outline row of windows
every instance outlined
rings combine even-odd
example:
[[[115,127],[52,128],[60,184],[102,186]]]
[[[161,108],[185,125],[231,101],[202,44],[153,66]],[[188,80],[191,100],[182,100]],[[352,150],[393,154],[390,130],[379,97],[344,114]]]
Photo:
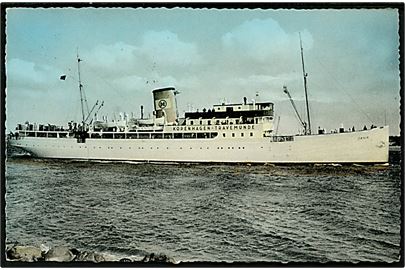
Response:
[[[207,132],[205,133],[100,133],[102,134],[96,133],[91,133],[90,138],[96,139],[100,138],[111,139],[191,139],[195,138],[202,139],[215,138],[219,134],[216,132]]]
[[[249,134],[251,138],[253,136],[253,132],[251,132]],[[244,133],[240,133],[240,137],[244,137]],[[231,136],[234,137],[235,137],[235,133],[232,133]],[[223,133],[223,137],[226,137],[226,135],[227,134]]]
[[[214,120],[207,120],[206,123],[208,125],[214,124],[217,125],[226,125],[231,124],[229,125],[238,124],[258,124],[259,122],[259,118],[249,118],[242,121],[239,119],[235,119],[234,121],[227,119],[217,120],[216,119],[214,123]],[[191,125],[202,125],[204,124],[203,120],[196,121],[192,120],[190,120],[189,123]],[[271,120],[274,118],[270,117],[266,117],[261,120],[265,121]]]

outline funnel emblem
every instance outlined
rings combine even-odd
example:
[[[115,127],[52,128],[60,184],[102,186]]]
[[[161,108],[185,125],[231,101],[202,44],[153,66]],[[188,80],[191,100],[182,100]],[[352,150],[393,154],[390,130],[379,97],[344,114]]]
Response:
[[[158,106],[162,109],[166,107],[167,105],[167,104],[166,100],[160,100],[158,104]]]

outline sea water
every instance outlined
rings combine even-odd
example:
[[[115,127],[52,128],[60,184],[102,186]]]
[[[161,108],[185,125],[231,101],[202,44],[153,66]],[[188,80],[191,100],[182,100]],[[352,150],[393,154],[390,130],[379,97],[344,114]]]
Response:
[[[400,205],[401,169],[398,152],[391,156],[389,166],[375,166],[301,165],[289,166],[259,165],[167,164],[70,161],[37,159],[9,153],[6,164],[6,242],[28,245],[66,246],[83,250],[112,254],[123,257],[141,257],[149,252],[164,253],[178,261],[307,262],[394,262],[400,259]]]

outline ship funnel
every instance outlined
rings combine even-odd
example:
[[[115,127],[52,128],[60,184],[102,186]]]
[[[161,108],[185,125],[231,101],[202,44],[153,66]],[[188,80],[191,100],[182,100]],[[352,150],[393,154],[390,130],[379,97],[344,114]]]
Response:
[[[165,87],[167,88],[163,88],[155,89],[152,91],[154,100],[154,108],[156,112],[156,118],[165,117],[166,123],[170,124],[171,123],[175,123],[177,119],[176,96],[177,92],[174,87]]]

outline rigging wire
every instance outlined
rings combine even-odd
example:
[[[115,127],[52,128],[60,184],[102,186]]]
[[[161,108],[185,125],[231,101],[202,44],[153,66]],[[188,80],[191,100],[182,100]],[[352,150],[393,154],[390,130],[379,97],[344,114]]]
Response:
[[[92,68],[88,66],[87,69],[88,71],[89,69],[92,73],[94,75],[98,78],[99,78],[113,90],[114,90],[115,94],[120,97],[127,107],[130,108],[134,105],[130,103],[129,102],[128,98],[125,98],[118,89],[117,89],[109,82],[104,78],[101,76],[99,76],[97,72],[92,69]]]
[[[361,113],[365,115],[366,117],[370,122],[371,123],[373,123],[373,121],[366,112],[361,109],[361,107],[356,101],[348,92],[342,84],[332,75],[324,64],[316,57],[315,58],[318,62],[323,68],[323,69],[329,76],[331,78],[337,83],[340,88],[338,86],[338,89],[343,91],[351,100],[356,106],[356,109]]]

